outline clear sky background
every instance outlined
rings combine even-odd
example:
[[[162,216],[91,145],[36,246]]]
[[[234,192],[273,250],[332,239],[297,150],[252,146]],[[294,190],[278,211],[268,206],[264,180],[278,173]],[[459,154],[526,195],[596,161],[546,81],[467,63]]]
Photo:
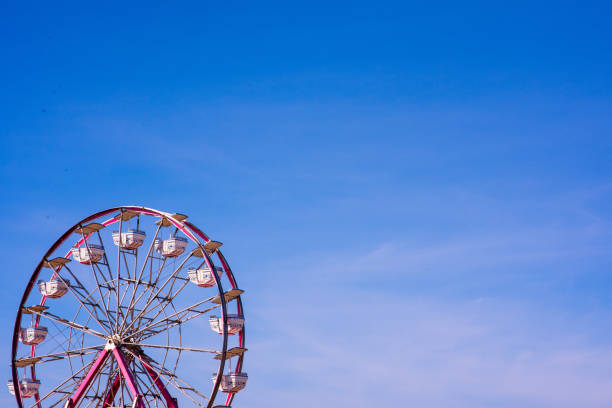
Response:
[[[433,3],[353,2],[243,2],[109,2],[91,7],[78,2],[4,2],[0,10],[0,105],[1,255],[4,281],[0,289],[0,343],[8,366],[11,329],[25,283],[44,252],[61,233],[86,215],[115,205],[136,204],[184,214],[220,242],[245,292],[249,386],[237,396],[234,407],[361,407],[384,406],[457,407],[609,407],[612,403],[612,56],[611,7],[608,2],[439,2]],[[13,402],[7,392],[0,392],[2,407]]]

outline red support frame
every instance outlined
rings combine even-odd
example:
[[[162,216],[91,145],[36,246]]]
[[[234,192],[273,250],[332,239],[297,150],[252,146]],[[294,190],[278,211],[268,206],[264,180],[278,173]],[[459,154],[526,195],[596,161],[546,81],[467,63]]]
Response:
[[[121,351],[116,347],[107,347],[99,353],[94,363],[77,389],[66,405],[67,408],[75,407],[80,401],[87,391],[92,382],[101,369],[108,357],[112,353],[117,362],[121,373],[135,402],[134,408],[146,408],[139,391],[135,378],[126,361]],[[110,403],[113,399],[119,384],[120,377],[117,375],[110,391],[111,395]],[[108,395],[105,401],[105,406],[108,399]],[[173,408],[179,408],[176,406]]]
[[[158,389],[161,393],[165,400],[168,408],[178,408],[178,404],[176,399],[171,396],[166,387],[155,370],[147,363],[141,360],[142,364],[145,368],[148,374],[155,384]]]
[[[167,408],[178,408],[177,400],[173,397],[171,395],[162,381],[160,377],[150,365],[141,359],[141,362],[150,377],[160,392],[166,402]],[[103,407],[111,407],[113,403],[115,397],[120,384],[120,374],[117,374],[109,391],[105,398],[103,405]]]
[[[122,352],[118,348],[114,347],[112,352],[114,356],[117,361],[121,373],[124,378],[127,385],[136,403],[133,408],[146,408],[142,400],[142,397],[139,392],[138,387],[133,374],[129,369],[127,362],[126,362]]]
[[[105,408],[112,407],[113,405],[114,399],[116,395],[120,385],[120,374],[118,373],[113,381],[111,388],[107,394],[105,398],[104,402],[102,406]]]
[[[77,389],[66,405],[67,408],[71,408],[76,406],[88,389],[96,375],[100,370],[109,355],[109,350],[105,347],[98,355],[94,363]]]

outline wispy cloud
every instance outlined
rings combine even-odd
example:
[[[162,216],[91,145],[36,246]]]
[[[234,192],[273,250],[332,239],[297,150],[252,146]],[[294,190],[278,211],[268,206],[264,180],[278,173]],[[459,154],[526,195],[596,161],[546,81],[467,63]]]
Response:
[[[325,291],[317,296],[286,296],[281,293],[251,316],[250,322],[260,327],[251,339],[248,365],[252,380],[247,391],[241,396],[249,406],[265,406],[273,401],[281,406],[306,407],[327,403],[343,406],[371,406],[377,404],[417,404],[430,407],[485,407],[503,400],[514,406],[603,407],[612,403],[612,376],[607,368],[612,362],[612,348],[596,346],[574,332],[584,324],[579,316],[565,315],[565,324],[559,324],[559,319],[525,306],[485,299],[454,303],[446,303],[429,299],[406,299],[390,296],[383,298],[379,294],[367,295],[348,291],[341,296]]]
[[[612,361],[612,347],[606,345],[610,339],[596,323],[612,322],[612,314],[606,307],[577,310],[560,306],[553,296],[543,301],[534,291],[525,292],[523,284],[531,280],[550,283],[559,280],[560,270],[572,277],[586,272],[572,267],[596,256],[606,260],[609,255],[609,235],[602,226],[608,221],[589,216],[582,222],[567,225],[529,226],[525,224],[501,228],[484,235],[468,235],[421,244],[410,241],[396,241],[372,245],[368,251],[348,251],[329,254],[309,252],[298,258],[269,261],[265,292],[250,295],[248,304],[249,350],[246,367],[252,375],[249,386],[240,397],[242,403],[255,407],[270,405],[308,407],[323,405],[368,407],[378,405],[418,405],[428,407],[604,407],[612,403],[612,376],[608,369]],[[460,296],[445,297],[439,282],[464,290]],[[469,280],[485,281],[484,288],[475,296],[470,291]],[[425,280],[435,282],[418,294],[411,286]],[[510,281],[514,287],[488,291]],[[286,273],[291,275],[292,286],[284,286]]]

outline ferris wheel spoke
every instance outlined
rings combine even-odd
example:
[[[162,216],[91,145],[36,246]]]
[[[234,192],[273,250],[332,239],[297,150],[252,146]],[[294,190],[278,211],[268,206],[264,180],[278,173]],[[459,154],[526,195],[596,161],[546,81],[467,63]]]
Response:
[[[61,276],[58,269],[55,273],[58,278],[67,286],[69,291],[75,298],[83,308],[98,324],[106,333],[110,335],[110,327],[103,324],[99,319],[97,314],[96,309],[101,307],[97,303],[93,302],[89,302],[87,299],[92,295],[84,296],[79,296],[78,292],[71,286],[73,285],[67,283],[65,278]],[[71,276],[82,289],[82,290],[86,290],[85,288],[72,272],[67,266],[65,266]],[[94,312],[87,307],[86,304],[91,305]]]
[[[54,326],[58,333],[53,335],[47,334],[45,340],[49,340],[50,344],[52,339],[57,345],[52,349],[48,352],[54,352],[61,348],[65,352],[72,347],[72,343],[70,341],[70,337],[66,335],[65,331],[72,329],[67,329],[62,326],[60,326],[53,321],[49,322]],[[68,342],[66,347],[58,338],[59,334]],[[37,320],[41,318],[37,316]]]
[[[126,253],[130,254],[124,250],[121,250],[121,258],[123,259],[123,263],[125,267],[125,270],[127,274],[128,279],[131,279],[131,275],[129,265],[126,257]],[[136,249],[135,248],[133,256],[137,257],[136,251],[138,250]]]
[[[116,290],[113,279],[107,279],[102,272],[100,267],[96,264],[93,270],[97,269],[102,279],[99,279],[97,274],[94,271],[94,278],[96,282],[96,286],[100,294],[100,298],[102,303],[101,309],[109,319],[109,323],[112,331],[112,326],[116,326],[118,317],[118,315],[111,320],[110,316],[112,316],[113,310],[110,309],[110,305],[112,294],[112,292]],[[107,293],[103,294],[102,289],[104,289]]]
[[[100,295],[101,302],[103,303],[103,310],[109,322],[109,326],[112,322],[110,316],[108,312],[108,307],[104,300],[104,296],[102,293],[99,280],[96,271],[96,266],[99,270],[99,267],[97,267],[97,263],[89,262],[89,264],[91,267],[92,273],[95,280],[97,289]],[[85,245],[91,260],[91,251],[87,240],[81,229],[81,234],[83,238],[83,242]],[[103,276],[102,272],[99,273]]]
[[[73,337],[77,342],[78,346],[79,336],[80,334],[80,348],[83,349],[85,348],[86,333],[76,330],[72,328],[69,328],[68,344],[71,348],[73,343],[72,344]],[[91,313],[82,325],[87,326],[92,318]],[[74,370],[72,364],[72,359],[69,357],[68,362],[71,372],[75,371]],[[76,320],[76,318],[80,312],[81,307],[80,307],[76,314],[74,320]],[[85,366],[85,363],[81,355],[81,361]]]
[[[138,296],[138,298],[134,299],[128,307],[129,310],[135,310],[138,304],[145,294],[149,293],[149,297],[150,297],[157,282],[153,282],[152,277],[152,269],[148,281],[140,281],[136,283],[139,285],[144,285],[144,288]],[[140,311],[141,313],[136,318],[132,315],[130,323],[127,327],[122,330],[125,331],[129,329],[137,318],[141,316],[142,313],[144,313],[144,307],[142,307]],[[162,269],[163,270],[166,263],[166,258],[164,258],[161,264],[158,269],[159,271],[158,275],[161,274]],[[151,269],[153,268],[153,262],[150,263]]]
[[[49,405],[49,408],[54,407],[61,403],[67,399],[68,399],[70,395],[67,391],[58,390],[53,392],[53,394],[48,394],[44,397],[43,398],[39,398],[38,401],[31,405],[29,408],[34,408],[40,406],[40,403],[44,400],[52,395],[61,394],[61,398],[51,405]]]
[[[150,408],[151,401],[147,397],[152,397],[155,404],[157,407],[157,399],[161,399],[154,389],[156,385],[151,377],[147,374],[146,370],[143,369],[142,364],[136,364],[137,360],[135,358],[133,361],[133,371],[135,380],[139,385],[141,390],[141,395],[144,397],[143,402]]]
[[[79,408],[95,408],[94,404],[98,401],[97,400],[95,397],[87,396],[87,395],[83,397],[84,398],[82,399],[87,401],[87,405],[84,406]]]
[[[127,306],[119,305],[118,312],[115,310],[108,310],[109,315],[114,316],[116,324],[115,322],[114,331],[112,327],[110,331],[117,332],[118,327],[119,323],[117,321],[123,318],[128,311]],[[110,304],[110,296],[111,296],[110,292],[119,290],[123,286],[129,286],[129,282],[120,283],[118,287],[115,286],[116,281],[114,279],[106,282],[101,282],[100,286],[108,290],[109,290],[109,306]]]
[[[63,390],[74,385],[69,382],[71,381],[76,382],[82,372],[89,368],[93,362],[93,360],[91,364],[85,365],[80,369],[72,375],[61,382],[54,388],[32,405],[28,408],[33,408],[43,401],[55,394],[61,391],[64,395],[60,401],[62,401],[70,396],[71,393],[63,392]]]
[[[116,284],[116,301],[117,317],[121,308],[120,299],[120,288],[121,268],[121,264],[122,244],[123,240],[122,236],[123,218],[123,209],[119,216],[119,245],[117,245],[117,268],[116,279],[117,277]],[[117,323],[114,329],[117,331],[119,327],[119,319],[117,319]],[[127,267],[127,261],[126,263],[126,269]]]
[[[163,303],[161,301],[156,304],[149,309],[148,312],[153,312],[157,307],[161,306],[161,309],[157,311],[155,315],[150,318],[149,322],[156,319],[162,313],[163,313],[166,307],[173,304],[173,301],[178,295],[189,283],[189,279],[185,278],[179,277],[175,275],[171,286],[169,290],[168,296],[162,297]],[[172,294],[172,290],[177,279],[183,280],[183,284]],[[206,299],[201,303],[203,303],[211,300],[215,297],[211,297],[212,298]]]
[[[108,279],[105,277],[97,262],[96,264],[101,276],[108,281],[103,283],[103,287],[107,290],[108,294],[107,304],[110,309],[111,302],[112,292],[115,292],[115,296],[117,300],[117,307],[115,311],[115,331],[117,330],[119,325],[120,315],[123,317],[122,309],[119,306],[119,293],[120,287],[119,283],[120,269],[120,262],[118,262],[117,267],[117,279],[113,279],[113,274],[109,263],[105,246],[101,236],[99,230],[95,233],[97,233],[99,240],[100,244],[104,251],[103,254],[104,261],[103,265],[105,265],[109,275]],[[121,250],[120,246],[118,246],[118,250]]]
[[[148,312],[152,312],[159,307],[161,307],[154,316],[147,318],[149,325],[151,321],[153,321],[163,313],[165,314],[165,310],[169,305],[173,305],[172,301],[173,301],[177,294],[176,292],[175,294],[170,296],[162,297],[157,296],[156,298],[159,302],[149,308]],[[179,292],[190,282],[187,278],[177,292]],[[142,317],[138,320],[138,326],[143,319]],[[174,284],[174,281],[170,289],[171,290]],[[175,276],[175,280],[179,278]],[[139,327],[135,328],[139,330]],[[171,307],[174,309],[174,306]]]
[[[48,312],[36,311],[37,310],[28,309],[33,313],[46,318],[50,320],[81,331],[101,338],[106,339],[107,337],[103,334],[84,326],[61,317]]]
[[[126,256],[127,251],[121,251],[121,252],[125,267],[125,270],[127,274],[127,278],[120,278],[120,280],[123,280],[129,283],[134,282],[135,282],[136,275],[135,277],[136,269],[134,269],[134,279],[132,279],[128,263]],[[125,298],[128,293],[128,287],[123,293],[123,295],[121,295],[120,303],[122,306],[125,299]],[[137,267],[138,253],[138,249],[135,249],[133,254],[131,255],[134,255],[135,263],[135,268]]]
[[[219,307],[219,304],[207,309],[201,310],[194,309],[205,303],[210,301],[215,297],[211,297],[196,303],[173,314],[155,322],[135,332],[130,334],[130,338],[145,331],[165,324],[168,325],[168,323],[173,324],[181,324],[198,316],[216,308]]]
[[[173,301],[180,292],[188,285],[190,281],[188,278],[182,277],[177,276],[177,272],[181,269],[180,268],[172,274],[167,280],[172,282],[168,291],[168,295],[162,298],[166,303],[164,308]],[[178,289],[173,294],[172,291],[177,280],[181,280],[183,282],[179,289]],[[157,313],[154,317],[159,316],[163,310],[163,309]],[[199,268],[205,263],[202,263],[197,267]],[[156,306],[148,311],[152,311]]]
[[[193,254],[189,254],[169,276],[159,288],[157,288],[157,284],[161,276],[162,269],[160,269],[155,281],[154,284],[157,289],[154,294],[152,290],[143,307],[146,312],[149,306],[155,299],[159,299],[159,295],[169,282],[174,280],[177,274],[181,271],[184,266],[191,258]]]
[[[122,308],[126,306],[123,306],[125,298],[129,291],[129,285],[136,282],[136,272],[138,268],[138,256],[139,248],[135,248],[132,252],[120,249],[125,266],[125,270],[127,274],[127,278],[118,278],[128,283],[128,286],[121,296],[119,303]],[[134,265],[133,269],[134,273],[133,278],[132,276],[127,258],[126,259],[126,254],[132,255],[134,258]],[[123,319],[118,330],[123,330],[123,327],[127,318],[125,314]],[[140,222],[140,215],[138,215],[137,220],[137,229],[139,228]],[[126,307],[126,313],[130,310],[129,307]],[[151,242],[151,247],[154,243],[155,239]],[[134,291],[138,290],[135,286]]]
[[[211,353],[216,354],[221,353],[217,350],[212,350],[196,348],[188,347],[177,346],[163,345],[158,345],[142,343],[122,343],[129,346],[147,347],[163,349],[167,349],[183,351],[189,351],[207,353]]]
[[[35,364],[47,363],[74,357],[79,356],[91,354],[104,348],[104,345],[100,345],[96,346],[93,346],[63,351],[62,352],[40,355],[33,357],[27,357],[23,359],[17,360],[27,362],[36,359]]]
[[[145,283],[147,284],[145,286],[143,282],[138,282],[138,284],[143,284],[145,287],[138,297],[138,298],[134,299],[129,307],[130,309],[134,310],[139,301],[142,299],[145,294],[149,292],[149,300],[153,291],[154,286],[155,288],[155,283],[150,281]],[[147,311],[145,311],[146,303],[145,306],[140,309],[140,313],[136,317],[132,317],[130,322],[127,327],[124,328],[123,331],[127,331],[133,326],[136,321],[140,322],[139,318]],[[164,259],[159,269],[161,271],[165,265],[166,259]]]
[[[153,359],[149,358],[146,354],[139,355],[129,350],[127,351],[137,359],[146,370],[146,365],[155,370],[155,371],[158,376],[163,377],[179,391],[196,404],[201,407],[205,407],[191,395],[186,392],[189,391],[208,401],[210,399],[201,393],[184,380],[174,373],[169,371],[155,363]]]
[[[142,265],[140,269],[139,275],[140,276],[136,277],[136,270],[134,270],[134,279],[135,283],[128,306],[128,310],[134,307],[134,300],[138,289],[141,283],[142,277],[146,268],[147,264],[151,258],[151,254],[153,247],[161,229],[163,223],[160,223],[157,228],[154,236],[149,247],[146,258]],[[125,325],[127,322],[127,318],[124,318],[120,327],[120,331],[125,331]]]
[[[69,399],[70,395],[69,394],[65,394],[63,397],[51,405],[49,405],[49,408],[53,408],[61,406],[59,404],[63,403],[65,400]],[[36,404],[31,407],[39,406]]]
[[[152,289],[146,303],[141,309],[140,313],[136,316],[124,330],[125,331],[129,330],[137,321],[139,325],[141,322],[140,318],[146,314],[154,310],[161,302],[157,304],[152,308],[150,308],[151,303],[155,300],[160,300],[159,295],[166,285],[173,279],[175,280],[177,273],[179,273],[186,263],[192,256],[190,253],[181,263],[166,280],[153,294]],[[168,302],[172,302],[166,298],[162,297],[161,300]],[[154,319],[159,315],[157,314],[151,319]],[[147,292],[144,290],[143,294]],[[141,295],[138,300],[143,296]]]
[[[195,394],[201,398],[208,401],[210,399],[201,393],[187,382],[179,377],[178,375],[167,372],[164,371],[159,371],[159,375],[162,376],[179,391],[190,399],[199,406],[202,407],[204,406],[191,395],[188,392]]]
[[[104,311],[100,305],[100,300],[95,299],[95,296],[98,292],[97,288],[93,288],[87,295],[84,299],[82,303],[92,306],[94,312],[92,315],[90,312],[90,317],[94,317],[93,318],[102,325],[103,330],[110,335],[112,331],[111,324],[110,320],[105,320],[103,316],[99,316],[98,311],[103,315]]]
[[[202,310],[192,314],[185,318],[168,320],[166,326],[161,325],[161,324],[156,327],[151,327],[143,331],[144,334],[140,337],[140,341],[148,339],[162,332],[167,332],[174,327],[183,325],[187,322],[197,317],[221,306],[217,305],[204,310]]]
[[[155,279],[153,279],[152,264],[151,265],[149,280],[150,285],[147,289],[153,288],[156,287],[162,273],[166,265],[166,263],[168,259],[167,257],[163,257],[161,264],[157,269],[157,273],[156,274]],[[150,290],[151,294],[149,296],[153,293],[153,289]],[[148,291],[144,291],[143,294],[147,292]]]
[[[140,360],[140,363],[144,368],[147,373],[149,379],[156,387],[162,395],[166,403],[166,408],[178,408],[176,399],[172,397],[167,388],[166,383],[165,385],[159,375],[150,365],[146,363],[142,360]],[[155,401],[156,405],[157,408],[157,401]]]
[[[183,325],[187,322],[201,315],[220,307],[220,305],[217,305],[203,310],[193,311],[193,313],[188,315],[187,314],[178,319],[173,319],[167,318],[159,322],[159,324],[154,327],[149,327],[142,330],[144,334],[140,338],[141,341],[152,337],[162,332],[166,332],[175,327]]]

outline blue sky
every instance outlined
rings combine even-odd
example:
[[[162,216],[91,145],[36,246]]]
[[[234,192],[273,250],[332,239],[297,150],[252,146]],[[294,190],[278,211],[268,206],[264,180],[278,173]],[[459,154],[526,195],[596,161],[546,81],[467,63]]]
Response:
[[[0,247],[7,282],[0,291],[0,323],[11,326],[27,278],[48,246],[74,222],[95,211],[121,204],[136,204],[184,214],[221,242],[245,293],[249,384],[233,406],[358,407],[388,404],[434,407],[608,407],[612,401],[612,294],[612,227],[611,7],[603,2],[438,3],[429,5],[404,3],[311,2],[307,4],[186,2],[179,5],[111,2],[97,7],[61,1],[52,5],[3,5],[0,43],[3,51],[0,129],[1,221],[5,228]],[[8,352],[9,332],[0,342]]]

